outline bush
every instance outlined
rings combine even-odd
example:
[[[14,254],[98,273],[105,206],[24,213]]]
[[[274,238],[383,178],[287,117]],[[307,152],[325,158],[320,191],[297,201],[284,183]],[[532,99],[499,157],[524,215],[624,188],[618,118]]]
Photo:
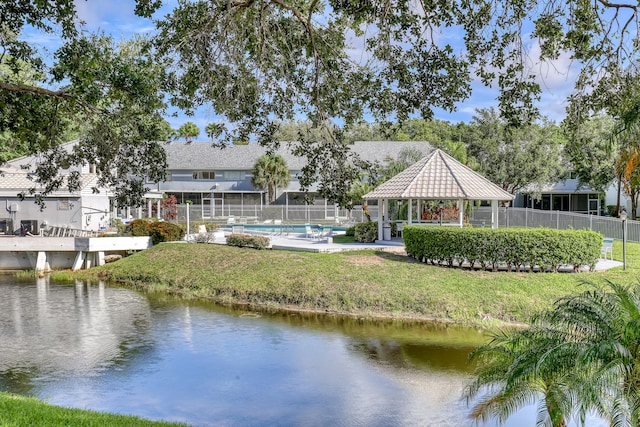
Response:
[[[369,221],[356,224],[354,232],[354,239],[359,242],[368,243],[375,242],[378,236],[378,222]]]
[[[130,222],[128,228],[133,236],[150,236],[150,227],[151,221],[146,219],[136,219],[131,221]]]
[[[217,230],[220,226],[221,225],[211,222],[207,222],[200,221],[196,222],[191,222],[191,231],[196,233],[199,229],[200,225],[204,225],[206,228],[207,232],[213,232]]]
[[[593,268],[600,254],[603,238],[602,234],[586,230],[514,229],[506,229],[435,227],[405,226],[403,233],[406,250],[409,255],[424,262],[452,266],[467,263],[472,267],[478,265],[485,269],[497,270],[501,266],[519,271],[526,265],[530,271],[536,266],[542,271],[556,271],[560,265],[572,266],[576,270],[582,265],[587,265]]]
[[[149,234],[152,238],[153,244],[157,244],[162,242],[173,241],[177,241],[181,240],[185,235],[185,230],[179,225],[161,221],[158,221],[150,223],[149,228]]]
[[[215,233],[213,232],[206,232],[204,233],[198,233],[194,236],[192,241],[195,243],[214,243],[215,241]]]
[[[134,236],[151,236],[153,244],[170,241],[180,241],[185,235],[185,231],[183,227],[179,225],[167,222],[147,219],[135,219],[130,222],[128,226],[128,231]]]
[[[268,247],[270,243],[270,238],[263,236],[255,236],[244,234],[231,234],[227,236],[227,245],[231,246],[244,247],[249,247],[257,249],[264,249]]]
[[[355,226],[351,226],[353,227],[348,227],[345,231],[345,236],[354,237],[355,233]]]

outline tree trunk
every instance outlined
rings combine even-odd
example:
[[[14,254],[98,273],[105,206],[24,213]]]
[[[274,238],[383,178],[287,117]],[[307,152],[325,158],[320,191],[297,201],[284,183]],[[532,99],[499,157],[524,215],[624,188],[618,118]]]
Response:
[[[269,204],[272,204],[274,201],[274,190],[272,185],[270,183],[268,186],[268,194]]]
[[[619,215],[620,209],[621,189],[622,184],[621,183],[621,177],[619,174],[618,178],[617,193],[617,199],[615,212],[613,212],[613,216],[618,217]]]

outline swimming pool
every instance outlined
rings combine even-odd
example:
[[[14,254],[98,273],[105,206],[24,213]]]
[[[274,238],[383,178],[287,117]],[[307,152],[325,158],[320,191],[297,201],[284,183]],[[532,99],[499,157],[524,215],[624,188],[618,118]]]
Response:
[[[268,224],[228,224],[223,226],[223,228],[229,228],[242,226],[244,230],[272,234],[306,234],[306,229],[304,224],[284,224],[280,225]],[[344,227],[336,226],[329,226],[318,224],[311,224],[311,227],[314,232],[322,231],[322,227],[331,227],[334,234],[335,232],[340,233],[346,230]]]

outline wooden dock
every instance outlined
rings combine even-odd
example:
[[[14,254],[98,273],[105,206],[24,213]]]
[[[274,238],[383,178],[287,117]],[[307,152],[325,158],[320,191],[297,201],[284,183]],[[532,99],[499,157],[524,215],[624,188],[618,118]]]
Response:
[[[137,251],[146,249],[152,246],[151,237],[67,237],[14,236],[0,238],[0,270],[28,270],[45,271],[55,269],[69,269],[76,270],[104,264],[105,254],[121,254],[130,251]]]

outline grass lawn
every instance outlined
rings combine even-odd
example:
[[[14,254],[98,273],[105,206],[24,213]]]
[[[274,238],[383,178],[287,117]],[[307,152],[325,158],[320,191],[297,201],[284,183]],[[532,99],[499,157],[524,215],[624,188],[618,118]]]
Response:
[[[0,426],[12,427],[25,426],[23,427],[42,426],[54,427],[59,426],[75,426],[92,427],[119,426],[138,427],[183,426],[183,424],[150,421],[138,417],[109,414],[85,410],[65,408],[48,404],[36,399],[0,392]]]
[[[258,306],[305,310],[314,310],[361,316],[443,320],[468,325],[494,326],[503,322],[527,322],[532,314],[551,305],[556,298],[585,289],[584,281],[600,283],[606,280],[622,283],[634,283],[640,271],[640,244],[627,244],[628,269],[624,272],[621,268],[595,273],[517,273],[472,271],[431,266],[417,262],[407,257],[381,252],[368,251],[327,254],[246,249],[218,245],[165,243],[108,265],[73,274],[75,278],[103,278],[141,289],[170,293],[188,298],[211,299],[225,303],[248,303]],[[622,259],[622,244],[616,240],[614,247],[614,259]]]

